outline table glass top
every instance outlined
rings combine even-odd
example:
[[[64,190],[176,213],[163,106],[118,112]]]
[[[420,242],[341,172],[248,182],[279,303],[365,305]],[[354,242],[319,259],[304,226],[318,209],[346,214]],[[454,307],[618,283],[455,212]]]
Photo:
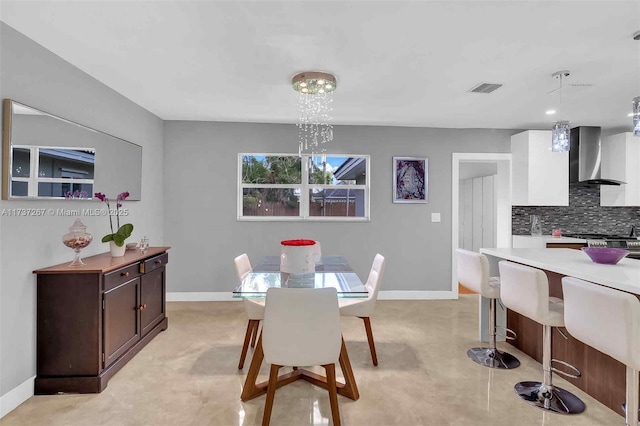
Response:
[[[341,256],[324,256],[316,264],[315,273],[299,274],[282,273],[279,269],[280,265],[278,256],[268,256],[261,259],[254,267],[252,272],[247,275],[240,285],[233,293],[234,297],[246,298],[251,297],[265,297],[267,289],[271,287],[298,288],[322,288],[331,287],[336,288],[339,298],[366,298],[368,294],[366,289],[360,279],[347,263],[345,258]]]

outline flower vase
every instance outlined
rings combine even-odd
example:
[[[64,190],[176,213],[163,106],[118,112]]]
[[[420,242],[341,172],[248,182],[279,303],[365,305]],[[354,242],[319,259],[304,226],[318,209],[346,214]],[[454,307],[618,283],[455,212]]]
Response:
[[[305,274],[315,272],[315,260],[316,256],[315,241],[311,240],[304,240],[286,240],[281,242],[281,254],[280,271],[284,273]]]
[[[125,254],[126,249],[126,245],[124,244],[120,247],[116,245],[114,241],[109,241],[111,256],[114,257],[123,257]]]

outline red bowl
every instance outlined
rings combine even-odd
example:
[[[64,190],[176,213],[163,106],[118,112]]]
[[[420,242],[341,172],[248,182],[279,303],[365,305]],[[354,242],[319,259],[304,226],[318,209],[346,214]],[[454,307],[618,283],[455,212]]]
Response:
[[[601,264],[616,264],[630,252],[623,249],[618,248],[598,247],[583,247],[582,250],[590,257],[593,262]]]

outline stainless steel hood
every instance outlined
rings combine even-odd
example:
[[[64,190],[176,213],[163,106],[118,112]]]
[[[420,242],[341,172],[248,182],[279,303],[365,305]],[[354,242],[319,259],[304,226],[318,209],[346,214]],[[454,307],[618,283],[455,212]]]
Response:
[[[569,185],[616,185],[625,184],[625,182],[609,179],[605,179],[601,178],[601,127],[583,126],[571,129],[570,138],[569,167]]]

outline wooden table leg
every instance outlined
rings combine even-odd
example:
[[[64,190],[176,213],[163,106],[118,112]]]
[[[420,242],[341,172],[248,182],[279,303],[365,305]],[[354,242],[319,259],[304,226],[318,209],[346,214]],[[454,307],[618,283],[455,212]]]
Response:
[[[256,347],[245,381],[241,395],[241,401],[247,401],[267,393],[268,381],[256,383],[264,356],[262,345],[262,336],[260,333]],[[341,350],[339,357],[339,361],[345,380],[345,384],[336,382],[337,393],[353,400],[359,400],[359,393],[344,341],[342,338]],[[317,374],[307,370],[301,369],[297,369],[278,377],[277,381],[276,388],[286,385],[300,379],[308,381],[317,386],[328,388],[326,377]]]

